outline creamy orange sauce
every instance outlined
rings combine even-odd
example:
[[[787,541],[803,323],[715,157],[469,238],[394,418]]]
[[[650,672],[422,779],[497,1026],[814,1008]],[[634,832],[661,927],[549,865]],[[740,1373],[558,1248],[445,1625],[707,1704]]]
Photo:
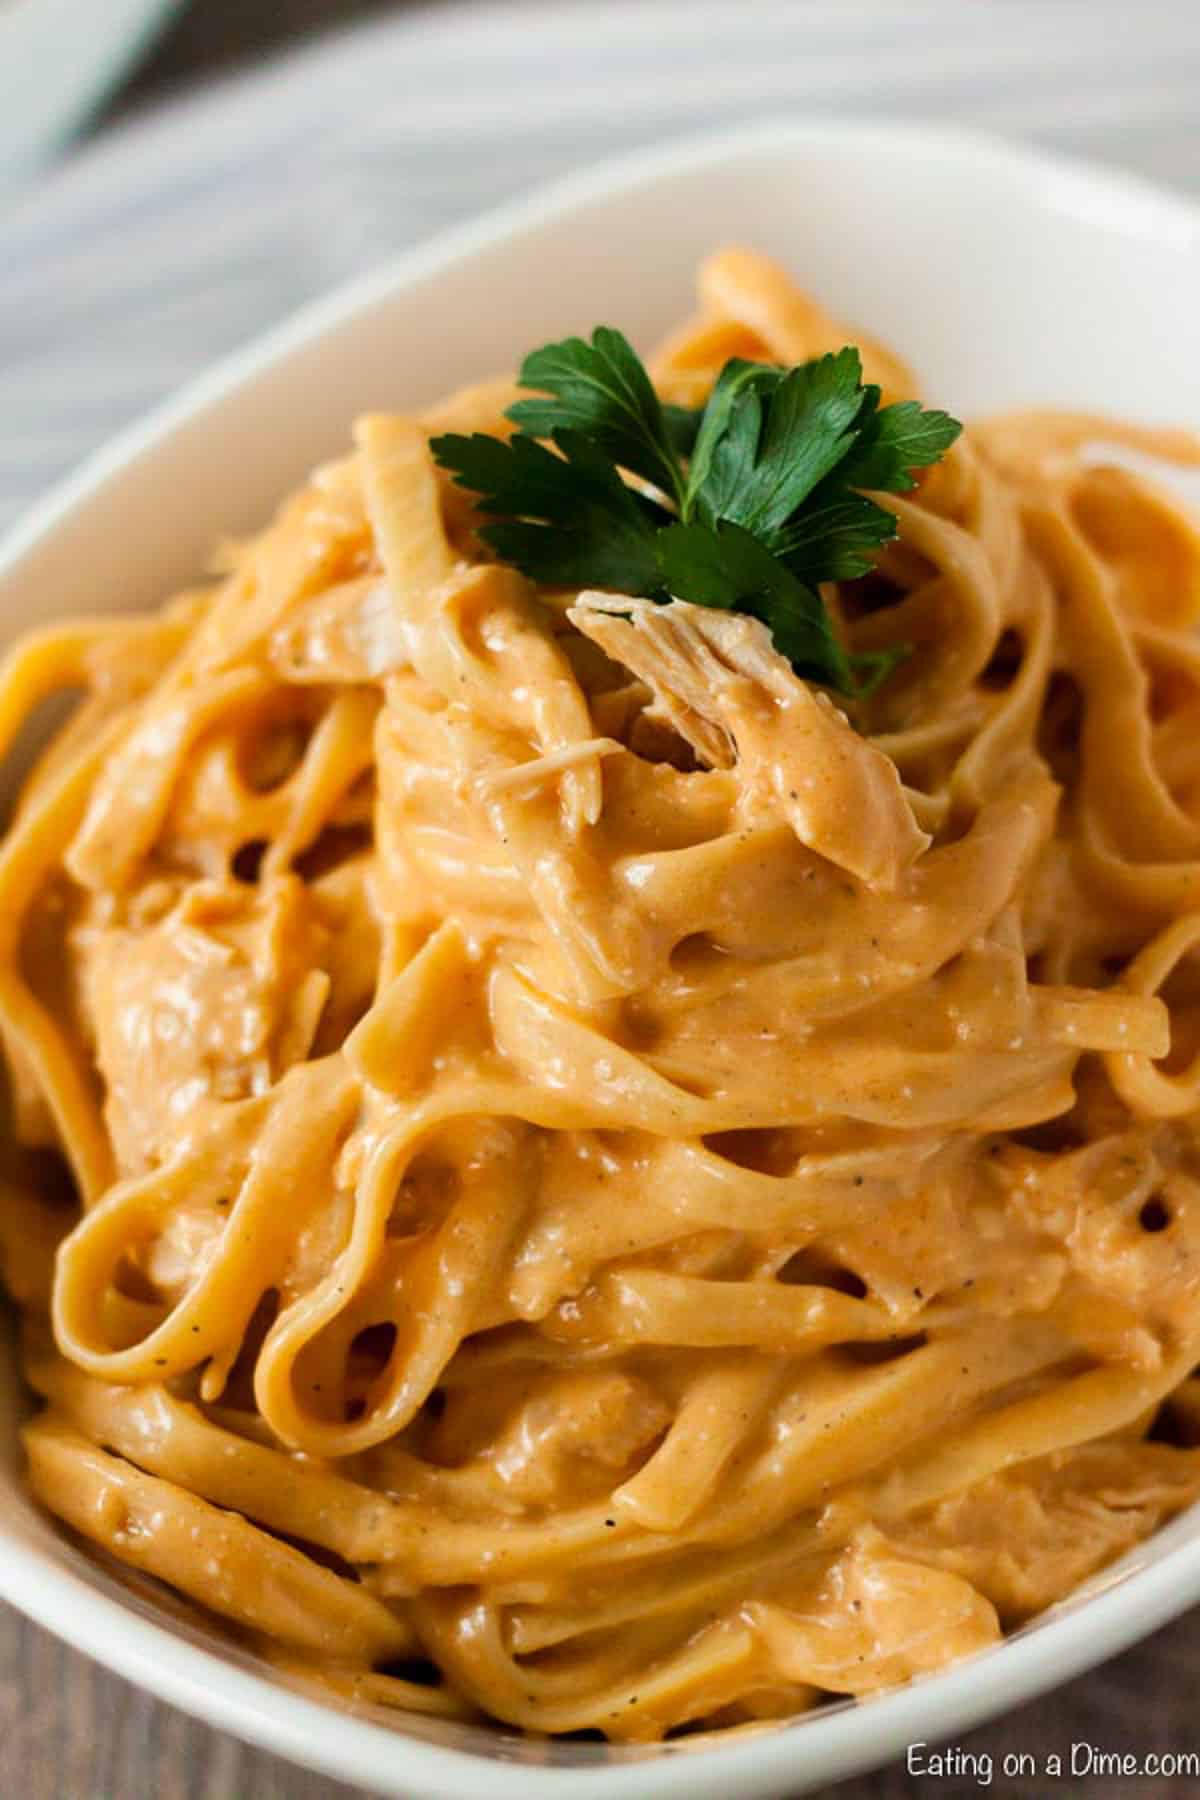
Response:
[[[911,643],[914,654],[852,720],[795,676],[757,623],[683,604],[545,591],[481,557],[468,504],[433,468],[430,429],[500,429],[511,386],[489,382],[420,419],[374,417],[209,587],[153,619],[67,622],[16,646],[0,679],[0,736],[56,691],[86,696],[30,777],[0,857],[0,1020],[14,1103],[0,1197],[4,1275],[26,1314],[26,1368],[46,1406],[26,1432],[32,1488],[76,1533],[214,1613],[265,1655],[360,1697],[557,1733],[594,1727],[619,1740],[793,1715],[831,1694],[867,1695],[985,1646],[1080,1583],[1200,1493],[1200,916],[1200,536],[1169,495],[1091,454],[1108,442],[1198,464],[1197,440],[1056,414],[979,425],[895,509],[902,533],[871,577],[828,594],[852,649]],[[753,253],[727,251],[701,271],[701,309],[654,364],[665,397],[695,404],[730,354],[793,363],[860,338]],[[894,397],[912,386],[896,357],[868,343],[866,373]]]

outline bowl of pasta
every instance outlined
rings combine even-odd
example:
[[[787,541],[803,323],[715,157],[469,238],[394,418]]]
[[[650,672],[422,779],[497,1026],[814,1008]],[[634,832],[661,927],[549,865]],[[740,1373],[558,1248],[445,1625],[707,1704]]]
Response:
[[[772,125],[613,163],[405,256],[237,357],[100,457],[21,529],[0,558],[0,726],[11,815],[0,848],[0,1027],[6,1074],[0,1264],[16,1322],[5,1373],[0,1595],[115,1669],[215,1723],[324,1772],[409,1798],[798,1795],[1002,1710],[1103,1658],[1200,1597],[1200,588],[1200,534],[1185,497],[1200,465],[1200,366],[1186,356],[1200,283],[1200,214],[1138,182],[956,133],[842,122]]]

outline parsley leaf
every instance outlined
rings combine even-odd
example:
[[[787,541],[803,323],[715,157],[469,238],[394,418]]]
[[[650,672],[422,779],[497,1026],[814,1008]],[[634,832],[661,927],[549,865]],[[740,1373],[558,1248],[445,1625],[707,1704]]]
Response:
[[[961,424],[943,411],[925,410],[916,401],[905,401],[877,411],[873,406],[859,433],[855,445],[838,472],[841,485],[900,493],[912,490],[916,486],[910,470],[936,463],[961,433]],[[878,398],[878,389],[867,389],[872,393]]]
[[[501,560],[513,563],[534,579],[555,586],[595,586],[642,594],[657,594],[661,584],[656,539],[670,515],[624,483],[610,458],[581,432],[557,428],[552,435],[558,455],[530,437],[517,436],[508,441],[485,434],[446,434],[432,440],[433,456],[460,484],[476,492],[481,511],[505,515],[483,527],[480,534]]]
[[[732,521],[721,520],[713,530],[700,523],[669,525],[659,536],[663,583],[671,594],[687,596],[693,603],[751,614],[770,627],[776,648],[791,661],[800,674],[847,692],[854,688],[850,660],[834,635],[828,613],[817,593],[803,583],[749,531]]]
[[[853,579],[868,573],[873,565],[873,552],[896,535],[896,523],[893,515],[863,494],[839,492],[835,487],[829,496],[818,498],[775,537],[773,551],[799,578],[814,584],[824,581]]]
[[[851,695],[869,693],[909,652],[905,645],[857,656],[841,645],[819,591],[821,583],[856,579],[871,570],[875,552],[897,534],[896,518],[862,489],[904,493],[915,487],[912,471],[937,461],[962,430],[950,416],[907,401],[881,408],[879,387],[863,383],[860,353],[850,346],[791,369],[734,358],[725,365],[703,410],[661,404],[642,363],[620,332],[601,325],[591,335],[544,346],[524,359],[520,380],[538,393],[508,408],[518,433],[511,439],[450,434],[432,439],[433,454],[490,518],[479,533],[496,554],[545,584],[604,588],[664,601],[671,596],[760,618],[800,674]],[[650,485],[649,495],[623,478],[622,470]]]
[[[738,403],[748,395],[768,390],[777,385],[784,371],[774,365],[762,364],[736,358],[728,360],[720,373],[700,418],[693,448],[682,510],[685,516],[715,516],[715,508],[710,504],[709,493],[714,459],[731,424]]]
[[[904,662],[912,652],[911,644],[902,643],[877,651],[853,653],[848,659],[855,673],[855,696],[861,698],[869,697],[884,683],[898,665]]]
[[[507,414],[523,434],[545,439],[564,429],[582,432],[615,463],[644,478],[678,504],[683,500],[684,476],[672,433],[680,428],[678,417],[669,425],[645,367],[624,336],[612,327],[598,326],[589,343],[578,337],[541,347],[525,358],[519,374],[520,385],[545,392],[512,405]]]
[[[702,425],[688,495],[688,508],[710,523],[722,518],[741,524],[768,545],[818,485],[855,447],[855,424],[864,401],[858,350],[850,347],[785,372],[746,365],[729,381],[728,398],[718,392],[715,438],[710,448]],[[700,463],[703,450],[708,452],[707,463]]]
[[[690,408],[664,403],[662,410],[669,442],[677,457],[685,459],[691,457],[704,413],[704,408]]]

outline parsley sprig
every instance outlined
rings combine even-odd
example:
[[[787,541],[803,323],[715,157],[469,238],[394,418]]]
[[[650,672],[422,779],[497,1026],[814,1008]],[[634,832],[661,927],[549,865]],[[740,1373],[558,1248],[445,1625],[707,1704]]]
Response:
[[[840,643],[818,589],[823,582],[852,579],[870,571],[874,552],[898,533],[894,516],[862,490],[903,493],[915,487],[912,471],[938,461],[962,430],[950,415],[906,402],[880,407],[880,388],[863,382],[859,352],[851,346],[791,369],[734,358],[725,365],[705,407],[695,412],[662,404],[642,363],[621,332],[601,325],[588,341],[574,337],[534,350],[521,365],[520,384],[536,392],[507,409],[515,436],[445,434],[432,439],[433,454],[490,518],[480,534],[497,555],[545,585],[602,588],[662,601],[672,596],[758,617],[800,674],[848,695],[870,691],[906,653],[903,649],[854,656]]]

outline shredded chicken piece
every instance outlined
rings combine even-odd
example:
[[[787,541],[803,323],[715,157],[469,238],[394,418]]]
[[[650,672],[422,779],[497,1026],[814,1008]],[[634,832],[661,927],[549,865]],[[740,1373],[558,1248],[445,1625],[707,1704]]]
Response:
[[[300,880],[292,875],[274,880],[259,893],[238,884],[196,883],[155,923],[83,924],[76,940],[88,948],[83,1004],[96,1038],[96,1059],[106,1085],[106,1117],[122,1171],[141,1171],[178,1146],[178,1138],[194,1109],[208,1101],[234,1100],[265,1092],[282,1071],[306,1055],[329,989],[329,977],[315,964],[327,939]]]
[[[272,634],[269,641],[269,659],[286,681],[298,683],[367,682],[410,666],[409,646],[386,584],[378,575],[365,575],[316,594],[298,605]]]
[[[744,800],[755,813],[781,808],[801,842],[872,887],[891,891],[930,840],[917,824],[894,763],[855,731],[829,698],[802,681],[773,646],[767,627],[754,619],[676,600],[667,605],[591,591],[582,593],[567,615],[579,630],[651,687],[655,701],[647,716],[667,720],[710,768],[736,768],[742,780]]]
[[[959,1574],[923,1564],[897,1552],[876,1529],[865,1526],[828,1569],[817,1591],[780,1604],[776,1599],[751,1602],[744,1614],[767,1648],[777,1669],[788,1679],[839,1693],[863,1694],[907,1680],[993,1643],[1000,1633],[992,1603]]]
[[[631,1373],[601,1368],[575,1368],[519,1388],[486,1381],[465,1383],[447,1394],[443,1409],[427,1441],[426,1450],[439,1465],[472,1470],[483,1486],[531,1505],[544,1504],[554,1483],[565,1478],[590,1491],[607,1492],[634,1469],[671,1423],[672,1408],[646,1379]]]
[[[938,1566],[965,1579],[992,1601],[1006,1625],[1016,1625],[1039,1611],[1145,1537],[1193,1500],[1200,1452],[1157,1443],[1107,1441],[1076,1446],[984,1480],[939,1502],[925,1516],[898,1523],[889,1534],[899,1554]]]

